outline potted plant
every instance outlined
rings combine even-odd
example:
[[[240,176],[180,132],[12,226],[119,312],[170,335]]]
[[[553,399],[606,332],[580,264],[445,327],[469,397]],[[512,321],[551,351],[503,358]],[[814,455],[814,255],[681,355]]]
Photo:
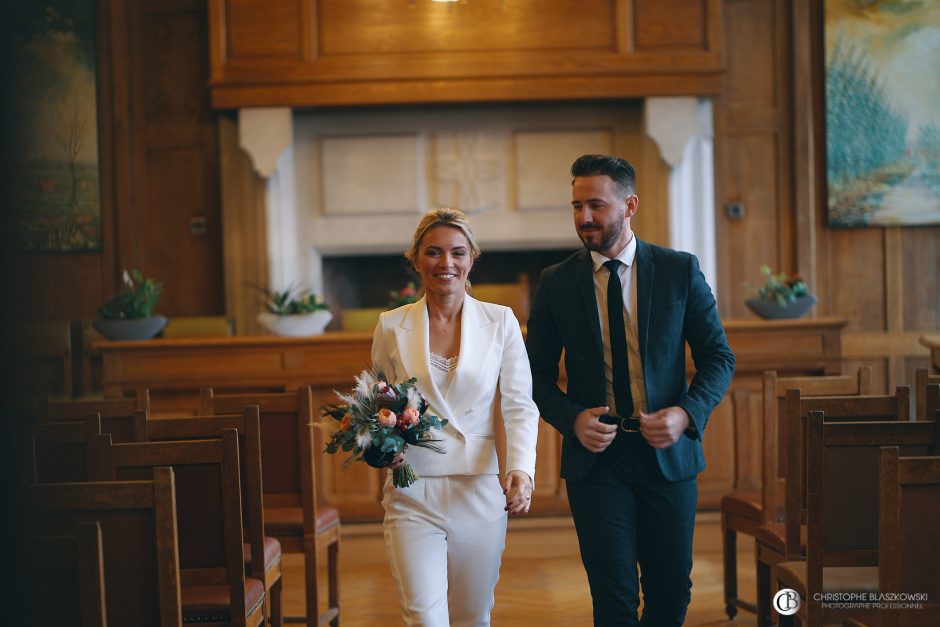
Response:
[[[125,269],[122,278],[122,286],[113,299],[100,307],[97,311],[99,318],[93,321],[93,327],[110,340],[138,340],[149,339],[155,336],[163,329],[167,322],[166,317],[153,314],[162,290],[162,285],[151,278],[145,278],[139,270],[134,269],[129,272]]]
[[[264,297],[263,307],[267,310],[258,315],[258,321],[270,332],[276,335],[297,337],[321,334],[332,318],[332,314],[325,303],[316,293],[289,286],[287,289],[281,291],[258,287]]]
[[[804,315],[816,304],[817,300],[815,296],[809,292],[809,287],[799,275],[788,275],[784,273],[774,274],[767,265],[761,265],[760,270],[761,275],[765,278],[765,284],[757,289],[758,297],[746,300],[746,305],[757,315],[766,319],[791,319],[798,318]]]
[[[415,282],[409,281],[405,287],[400,290],[394,290],[389,292],[389,299],[387,307],[388,310],[394,309],[398,307],[416,302],[418,297],[418,293]]]

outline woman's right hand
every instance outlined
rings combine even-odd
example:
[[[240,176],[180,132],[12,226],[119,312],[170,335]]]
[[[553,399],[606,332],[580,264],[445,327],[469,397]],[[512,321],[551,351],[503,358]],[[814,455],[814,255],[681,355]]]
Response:
[[[405,461],[405,450],[396,454],[393,458],[391,462],[388,467],[393,470],[399,468]]]

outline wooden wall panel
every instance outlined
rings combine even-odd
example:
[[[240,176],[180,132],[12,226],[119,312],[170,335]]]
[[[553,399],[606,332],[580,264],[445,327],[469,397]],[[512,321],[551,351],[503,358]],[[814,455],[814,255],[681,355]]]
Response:
[[[824,269],[831,279],[832,291],[827,295],[820,294],[820,310],[843,315],[849,320],[847,331],[874,330],[886,330],[884,270],[885,257],[883,232],[880,228],[860,230],[829,230],[825,233],[829,251],[829,266]]]
[[[732,109],[752,107],[773,107],[777,102],[777,78],[775,59],[779,52],[774,48],[779,41],[776,32],[776,24],[773,2],[756,2],[752,0],[726,0],[724,14],[725,33],[726,37],[725,56],[726,78],[723,94]]]
[[[479,0],[451,5],[425,2],[410,9],[402,3],[383,0],[321,0],[317,3],[319,10],[319,54],[324,57],[336,55],[361,55],[445,52],[515,51],[598,50],[613,51],[616,45],[614,3],[609,0],[561,0],[539,3],[536,16],[531,3],[500,0]]]
[[[726,0],[723,4],[725,72],[722,96],[715,101],[716,223],[718,246],[718,283],[719,307],[724,318],[753,318],[743,301],[754,295],[752,285],[760,284],[759,265],[766,264],[777,270],[791,271],[792,253],[791,171],[790,108],[787,86],[788,48],[783,34],[788,31],[784,3],[759,0]],[[743,202],[746,216],[737,220],[728,217],[722,209],[727,202]]]
[[[96,253],[82,254],[59,254],[37,253],[23,255],[18,275],[13,279],[19,287],[14,293],[24,295],[23,298],[6,298],[5,301],[20,309],[18,318],[30,321],[57,320],[74,320],[91,317],[104,300],[102,295],[108,291],[101,284],[101,255]]]
[[[708,42],[707,0],[635,0],[634,5],[633,18],[633,30],[635,34],[635,50],[650,50],[658,48],[697,48],[705,50]]]
[[[899,254],[903,310],[903,328],[915,330],[940,330],[940,226],[927,228],[906,228],[901,230],[902,245]]]
[[[273,57],[281,56],[296,60],[301,58],[303,48],[301,23],[304,13],[303,8],[304,0],[268,0],[262,3],[250,0],[233,0],[227,4],[225,42],[227,54],[231,58],[264,56]]]

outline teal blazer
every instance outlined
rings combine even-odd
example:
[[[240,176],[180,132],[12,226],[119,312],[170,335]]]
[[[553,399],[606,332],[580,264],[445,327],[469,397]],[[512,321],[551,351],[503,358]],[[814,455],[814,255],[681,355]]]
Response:
[[[655,450],[659,467],[667,480],[676,481],[693,477],[705,468],[701,441],[711,412],[722,399],[733,377],[735,358],[728,345],[715,300],[694,255],[637,240],[637,323],[647,402],[649,412],[676,405],[685,409],[696,429],[695,437],[683,434],[672,447]],[[561,476],[575,482],[586,478],[597,456],[583,447],[573,433],[574,419],[583,409],[606,405],[602,338],[594,289],[591,254],[583,249],[562,262],[543,270],[535,295],[528,324],[527,347],[533,379],[533,397],[543,418],[563,435]],[[686,380],[686,343],[690,348],[696,372],[690,384]],[[562,349],[568,381],[566,392],[557,385]]]

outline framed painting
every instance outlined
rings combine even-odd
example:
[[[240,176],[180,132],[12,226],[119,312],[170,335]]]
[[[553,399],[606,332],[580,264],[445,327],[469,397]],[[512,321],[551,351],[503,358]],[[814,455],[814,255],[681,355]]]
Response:
[[[101,249],[101,212],[99,184],[95,49],[95,0],[14,0],[10,18],[15,21],[14,69],[10,78],[16,98],[12,124],[16,158],[14,164],[17,235],[21,249],[39,251],[95,251]]]
[[[937,69],[940,58],[940,0],[825,0],[825,86],[826,176],[828,199],[828,224],[834,227],[855,227],[940,224],[940,73]]]

